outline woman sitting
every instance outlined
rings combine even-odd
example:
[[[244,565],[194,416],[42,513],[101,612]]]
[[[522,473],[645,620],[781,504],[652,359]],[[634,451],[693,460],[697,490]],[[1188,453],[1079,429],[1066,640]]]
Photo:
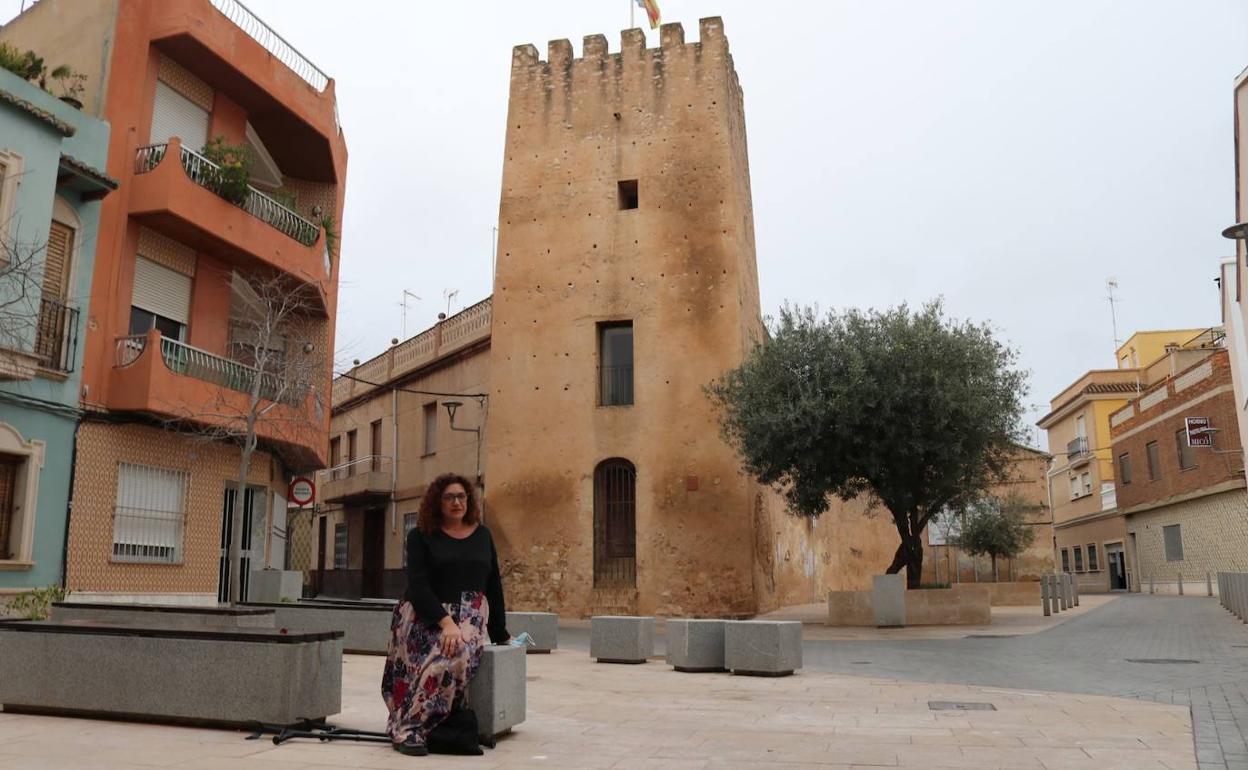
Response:
[[[461,476],[449,473],[433,480],[419,507],[417,528],[409,533],[406,543],[408,588],[393,613],[387,659],[383,673],[382,694],[389,711],[387,729],[396,751],[418,757],[427,754],[426,741],[430,732],[463,700],[466,687],[480,664],[486,633],[493,643],[505,643],[510,639],[505,627],[505,606],[496,550],[489,530],[480,521],[480,510],[470,482]]]

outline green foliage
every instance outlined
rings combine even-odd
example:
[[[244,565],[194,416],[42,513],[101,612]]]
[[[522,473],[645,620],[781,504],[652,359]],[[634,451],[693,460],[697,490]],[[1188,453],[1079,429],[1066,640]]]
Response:
[[[22,51],[8,43],[0,42],[0,67],[9,71],[37,85],[42,89],[51,93],[48,82],[50,78],[60,86],[60,96],[77,100],[85,89],[86,75],[78,72],[68,65],[59,65],[49,71],[43,59],[31,50]]]
[[[38,57],[32,50],[21,51],[7,42],[0,42],[0,67],[9,71],[28,81],[35,81],[45,69],[42,58]]]
[[[199,181],[207,186],[223,199],[240,206],[246,205],[250,195],[250,172],[253,161],[250,151],[246,146],[230,144],[224,136],[217,136],[209,141],[199,153],[215,164],[216,168],[203,170],[205,178]]]
[[[747,473],[783,491],[792,513],[813,518],[828,510],[833,495],[847,501],[863,494],[890,513],[902,541],[888,572],[907,566],[908,587],[918,587],[923,554],[921,534],[930,517],[947,506],[958,507],[981,496],[1006,475],[1015,444],[1021,437],[1022,396],[1026,393],[1026,374],[1015,369],[1017,354],[997,340],[989,326],[945,318],[941,301],[934,301],[913,312],[906,304],[883,312],[853,310],[819,316],[814,309],[785,307],[769,327],[770,339],[756,346],[746,360],[706,389],[720,410],[722,434],[739,450]]]
[[[59,586],[47,586],[49,587],[35,589],[18,594],[8,601],[7,607],[9,611],[18,614],[28,620],[44,620],[49,616],[52,603],[62,601],[68,595],[68,591]]]
[[[337,246],[339,239],[339,233],[336,227],[336,218],[331,214],[327,214],[321,217],[320,223],[325,232],[326,245],[331,261],[337,257]]]
[[[1019,555],[1034,541],[1035,531],[1026,521],[1026,513],[1033,508],[1015,494],[1005,498],[987,497],[972,502],[962,511],[949,514],[959,516],[961,520],[960,533],[951,539],[952,544],[974,556],[985,555],[992,557],[995,577],[997,558],[1013,558]]]

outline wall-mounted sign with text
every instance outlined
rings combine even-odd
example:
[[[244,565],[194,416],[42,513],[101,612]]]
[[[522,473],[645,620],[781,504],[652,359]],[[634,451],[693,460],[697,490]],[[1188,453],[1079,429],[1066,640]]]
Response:
[[[1208,417],[1186,417],[1186,424],[1187,439],[1189,447],[1213,447],[1213,430]]]
[[[306,477],[296,477],[291,480],[288,497],[292,503],[300,506],[304,506],[313,502],[315,498],[315,485],[313,481]]]

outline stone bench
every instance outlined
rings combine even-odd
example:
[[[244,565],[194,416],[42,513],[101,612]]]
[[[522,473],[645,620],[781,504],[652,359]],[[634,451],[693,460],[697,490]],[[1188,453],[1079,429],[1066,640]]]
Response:
[[[54,621],[0,621],[0,703],[5,710],[242,727],[258,723],[288,725],[304,719],[324,719],[341,711],[342,673],[342,632],[282,633],[276,629],[215,630]]]
[[[468,706],[476,713],[480,738],[492,739],[508,732],[526,719],[526,654],[519,646],[505,645],[487,645],[484,649],[481,663],[476,674],[469,684],[467,692]]]
[[[667,644],[667,663],[682,672],[717,672],[725,670],[725,621],[710,619],[669,619],[666,624]]]
[[[535,644],[527,648],[527,653],[549,653],[557,648],[558,632],[558,615],[553,613],[535,612],[506,612],[507,630],[514,638],[523,632],[527,632]]]
[[[327,630],[344,632],[343,645],[344,652],[355,654],[385,655],[388,649],[394,603],[351,603],[301,602],[264,604],[248,603],[246,607],[269,610],[274,613],[274,627],[292,632],[309,632]]]
[[[593,616],[591,622],[590,656],[599,662],[639,664],[645,662],[647,658],[654,654],[654,617],[614,616]]]
[[[196,629],[275,628],[275,611],[266,608],[250,607],[171,605],[150,605],[122,603],[66,601],[52,603],[50,617],[55,622],[98,622],[102,623]]]
[[[802,623],[794,621],[725,621],[724,632],[724,666],[735,674],[761,676],[782,676],[791,674],[802,666]]]

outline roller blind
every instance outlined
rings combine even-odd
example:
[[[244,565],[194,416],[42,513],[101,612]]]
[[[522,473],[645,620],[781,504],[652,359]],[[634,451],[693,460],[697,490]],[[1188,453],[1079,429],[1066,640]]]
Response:
[[[66,300],[70,258],[74,236],[73,229],[57,221],[52,221],[46,249],[45,269],[42,284],[44,298],[62,301]]]
[[[136,256],[135,276],[132,300],[132,305],[183,324],[188,324],[192,281],[190,277],[169,269],[141,256]]]
[[[176,136],[181,138],[184,147],[199,152],[207,142],[209,123],[209,113],[162,81],[158,81],[154,103],[150,139],[150,144],[162,144],[168,142],[170,138]]]

